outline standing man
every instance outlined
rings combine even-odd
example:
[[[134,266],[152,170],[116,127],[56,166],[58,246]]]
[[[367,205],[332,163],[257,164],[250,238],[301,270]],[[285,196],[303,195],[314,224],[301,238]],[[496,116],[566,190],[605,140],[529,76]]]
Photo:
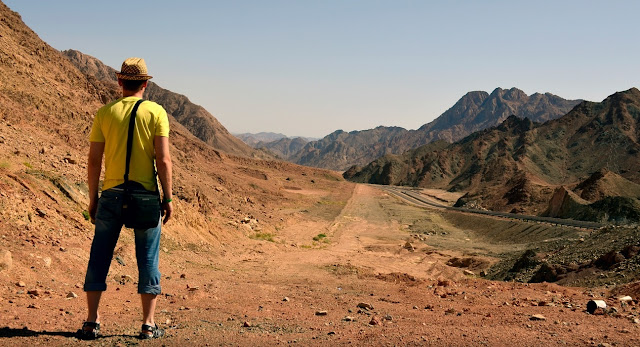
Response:
[[[141,100],[149,79],[145,62],[142,58],[129,58],[124,61],[120,72],[115,74],[122,89],[122,98],[108,104],[99,109],[95,117],[91,132],[88,165],[88,182],[90,198],[89,215],[96,226],[84,286],[87,298],[88,316],[78,334],[81,339],[93,339],[99,336],[100,320],[98,309],[102,292],[106,290],[106,279],[117,241],[123,224],[122,213],[122,204],[125,187],[125,173],[128,131],[131,114],[135,104]],[[172,216],[172,166],[169,150],[169,124],[166,111],[159,105],[150,101],[144,101],[139,106],[136,113],[127,190],[141,193],[158,190],[154,166],[154,159],[164,195],[161,205],[164,218],[156,227],[145,229],[134,229],[136,258],[139,272],[138,291],[141,295],[143,322],[139,337],[144,339],[161,337],[165,332],[154,323],[156,298],[161,292],[158,264],[161,225],[166,223]],[[103,154],[105,159],[105,173],[101,197],[97,197]]]

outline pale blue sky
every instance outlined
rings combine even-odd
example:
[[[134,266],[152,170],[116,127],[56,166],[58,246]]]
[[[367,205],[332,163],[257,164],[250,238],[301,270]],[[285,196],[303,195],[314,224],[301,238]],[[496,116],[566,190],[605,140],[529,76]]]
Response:
[[[202,105],[233,132],[273,131],[290,135],[321,137],[340,128],[346,131],[368,129],[380,125],[393,125],[414,129],[436,118],[468,91],[518,87],[527,93],[550,92],[565,98],[600,101],[614,92],[637,86],[640,73],[640,52],[638,19],[640,1],[372,1],[342,0],[306,1],[281,0],[275,1],[170,1],[2,0],[12,9],[46,42],[60,50],[72,48],[96,57],[117,70],[128,56],[144,57],[156,82],[163,87],[186,95],[194,102]]]

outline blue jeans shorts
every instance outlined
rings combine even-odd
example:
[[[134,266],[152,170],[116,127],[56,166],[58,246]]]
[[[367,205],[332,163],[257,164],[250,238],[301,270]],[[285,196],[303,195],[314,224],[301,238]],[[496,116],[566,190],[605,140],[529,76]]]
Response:
[[[106,291],[106,279],[123,223],[121,216],[121,208],[123,196],[123,189],[113,188],[102,192],[98,202],[95,224],[95,233],[91,248],[89,261],[83,291]],[[158,268],[159,260],[159,250],[161,230],[160,220],[156,228],[142,229],[134,229],[135,239],[135,250],[139,275],[138,286],[138,294],[161,294],[160,280],[161,276]]]

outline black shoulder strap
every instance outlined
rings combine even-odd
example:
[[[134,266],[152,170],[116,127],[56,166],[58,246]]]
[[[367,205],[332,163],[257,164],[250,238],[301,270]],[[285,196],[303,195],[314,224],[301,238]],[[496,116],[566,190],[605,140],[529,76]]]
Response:
[[[130,162],[132,149],[134,131],[135,125],[135,121],[137,110],[139,105],[145,100],[141,99],[136,102],[133,108],[131,113],[128,131],[127,145],[126,160],[126,165],[125,169],[124,178],[125,183],[129,182],[128,178],[130,166]]]

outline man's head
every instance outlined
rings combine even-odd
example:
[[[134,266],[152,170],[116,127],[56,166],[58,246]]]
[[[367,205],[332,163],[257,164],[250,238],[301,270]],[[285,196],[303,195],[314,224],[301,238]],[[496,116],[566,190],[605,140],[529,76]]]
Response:
[[[133,92],[138,92],[147,86],[147,81],[153,77],[147,74],[147,67],[143,58],[132,57],[125,60],[122,65],[120,72],[116,72],[116,77],[117,75],[119,85],[125,90]]]

